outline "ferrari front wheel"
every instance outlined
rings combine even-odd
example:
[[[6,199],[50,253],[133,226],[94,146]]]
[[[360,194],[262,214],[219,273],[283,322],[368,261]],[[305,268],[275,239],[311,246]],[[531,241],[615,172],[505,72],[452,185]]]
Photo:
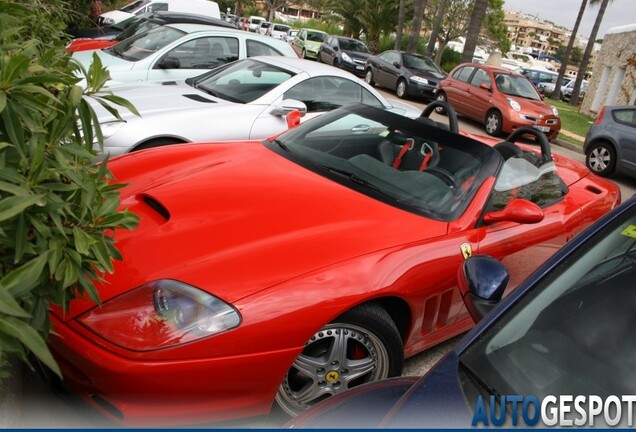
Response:
[[[276,400],[281,409],[287,414],[294,416],[322,400],[362,384],[376,381],[401,374],[404,360],[402,341],[396,326],[386,311],[380,307],[373,305],[362,305],[345,313],[315,333],[306,344],[303,350],[287,373],[277,393]]]

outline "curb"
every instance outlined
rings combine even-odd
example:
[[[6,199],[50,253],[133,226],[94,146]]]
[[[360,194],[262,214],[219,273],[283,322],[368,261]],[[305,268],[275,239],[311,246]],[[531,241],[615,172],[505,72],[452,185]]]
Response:
[[[575,152],[582,154],[584,154],[582,146],[577,145],[557,138],[553,141],[551,143]]]

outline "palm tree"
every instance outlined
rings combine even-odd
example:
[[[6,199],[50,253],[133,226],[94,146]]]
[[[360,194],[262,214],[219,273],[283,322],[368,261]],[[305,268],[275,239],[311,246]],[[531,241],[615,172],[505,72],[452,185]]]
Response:
[[[405,12],[406,0],[399,0],[398,18],[398,22],[396,28],[396,38],[394,46],[394,50],[401,50],[401,44],[403,32],[405,17]]]
[[[561,64],[558,77],[555,86],[553,93],[551,94],[551,98],[556,99],[560,99],[561,84],[567,68],[574,44],[582,18],[588,2],[595,3],[600,0],[582,0],[581,4],[570,39],[569,40],[565,53],[561,59]]]
[[[570,104],[574,106],[578,106],[580,89],[592,52],[598,32],[601,23],[605,12],[611,0],[591,0],[590,4],[600,3],[600,7],[586,47],[582,61],[575,82],[570,100]]]
[[[426,55],[431,56],[434,50],[436,40],[442,26],[445,12],[446,12],[447,0],[440,0],[435,21],[430,35],[428,44],[426,50]]]
[[[472,61],[482,25],[484,21],[487,9],[489,5],[489,0],[475,0],[472,15],[468,25],[465,44],[464,45],[464,50],[460,61],[463,63]]]
[[[407,47],[407,52],[414,53],[416,50],[419,39],[422,23],[424,10],[425,10],[428,0],[415,0],[414,16],[409,39]]]

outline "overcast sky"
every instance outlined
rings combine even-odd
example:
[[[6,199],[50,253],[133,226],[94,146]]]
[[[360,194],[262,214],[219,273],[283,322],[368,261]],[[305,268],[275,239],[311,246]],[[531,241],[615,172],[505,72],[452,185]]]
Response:
[[[540,18],[550,20],[556,24],[564,26],[571,30],[574,26],[575,22],[582,0],[505,0],[504,9],[536,15]],[[607,30],[613,27],[636,23],[636,0],[612,0],[609,4],[605,12],[598,34],[597,38],[602,38]],[[589,37],[591,31],[600,7],[588,5],[578,32],[581,36]]]

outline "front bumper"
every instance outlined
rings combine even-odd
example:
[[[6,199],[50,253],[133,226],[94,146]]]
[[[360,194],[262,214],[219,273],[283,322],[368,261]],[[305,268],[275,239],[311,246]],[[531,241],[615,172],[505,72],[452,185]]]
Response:
[[[425,84],[419,83],[409,80],[407,93],[410,97],[427,99],[428,100],[434,100],[436,97],[437,85]]]
[[[544,132],[547,137],[551,141],[557,137],[561,128],[561,122],[560,118],[553,116],[541,118],[533,116],[525,115],[510,109],[507,116],[504,115],[502,131],[505,133],[510,133],[520,127],[527,126],[534,127]]]
[[[365,74],[365,62],[357,63],[358,62],[353,63],[347,62],[343,60],[339,64],[342,69],[350,72],[362,78]]]
[[[225,421],[233,419],[263,415],[269,412],[283,376],[301,348],[274,351],[219,358],[171,360],[147,360],[127,358],[99,346],[82,334],[81,326],[75,322],[65,323],[51,315],[56,334],[52,336],[50,347],[61,369],[66,383],[93,407],[115,422],[130,426],[151,427]]]

